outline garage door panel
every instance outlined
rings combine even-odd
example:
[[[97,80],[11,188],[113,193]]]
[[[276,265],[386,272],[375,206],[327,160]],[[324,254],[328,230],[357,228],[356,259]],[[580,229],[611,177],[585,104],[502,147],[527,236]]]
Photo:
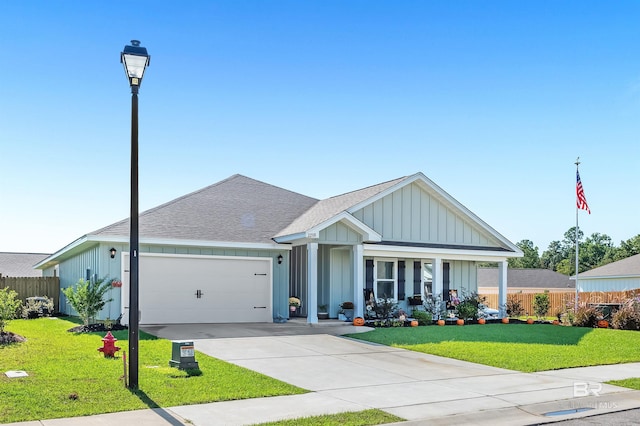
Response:
[[[142,254],[139,261],[140,308],[142,312],[141,324],[174,323],[268,322],[272,322],[271,296],[272,292],[271,273],[271,262],[269,258],[253,258],[204,256],[156,255]],[[195,294],[200,290],[200,298]]]

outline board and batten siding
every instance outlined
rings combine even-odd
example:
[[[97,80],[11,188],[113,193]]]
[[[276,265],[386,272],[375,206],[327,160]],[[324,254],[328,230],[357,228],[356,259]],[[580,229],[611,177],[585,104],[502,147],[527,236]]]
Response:
[[[362,238],[360,234],[342,223],[338,222],[320,231],[318,241],[321,243],[335,243],[354,244],[358,244],[362,242]]]
[[[470,221],[457,214],[434,195],[430,194],[414,183],[394,192],[353,213],[355,217],[382,235],[383,240],[396,241],[451,244],[493,247],[501,245],[485,231],[477,227]]]
[[[71,258],[63,261],[59,265],[59,270],[60,286],[61,290],[74,285],[81,279],[87,279],[87,270],[91,279],[92,277],[102,278],[100,268],[100,246],[96,245],[78,254]],[[67,298],[60,291],[60,312],[71,315],[77,315],[74,309],[67,303]]]
[[[581,292],[616,292],[627,291],[636,289],[640,289],[640,277],[631,277],[609,278],[587,279],[578,277],[578,285]]]

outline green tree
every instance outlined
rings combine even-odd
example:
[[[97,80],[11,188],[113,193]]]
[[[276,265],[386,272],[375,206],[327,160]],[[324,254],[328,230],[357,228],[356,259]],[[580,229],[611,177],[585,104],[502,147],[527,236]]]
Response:
[[[550,269],[556,271],[558,265],[561,261],[567,257],[566,249],[560,241],[552,241],[549,245],[546,251],[544,251],[541,257],[541,266],[546,269]]]
[[[620,246],[615,254],[615,261],[623,259],[640,253],[640,233],[634,237],[625,241],[621,241]]]
[[[0,290],[0,333],[3,333],[5,327],[9,322],[11,320],[17,317],[17,313],[22,303],[21,300],[16,300],[18,293],[6,287]]]
[[[508,263],[510,268],[541,268],[541,263],[540,258],[538,252],[538,247],[534,245],[532,241],[524,239],[517,243],[516,242],[516,246],[522,250],[524,255],[522,258],[512,258],[508,259]]]
[[[76,283],[76,287],[68,287],[62,290],[68,301],[78,314],[83,321],[85,325],[89,325],[90,321],[95,323],[95,316],[104,306],[108,302],[113,299],[104,300],[104,296],[111,286],[111,280],[107,281],[105,277],[94,282],[81,279]]]
[[[539,294],[535,294],[532,306],[535,313],[539,320],[546,316],[550,308],[550,301],[549,297],[548,292]]]

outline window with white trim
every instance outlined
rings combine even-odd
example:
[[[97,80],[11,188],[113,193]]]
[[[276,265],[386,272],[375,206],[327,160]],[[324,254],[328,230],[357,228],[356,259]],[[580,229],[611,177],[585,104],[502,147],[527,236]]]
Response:
[[[374,286],[376,298],[384,298],[397,300],[397,259],[375,259],[374,266],[374,273],[375,281]]]

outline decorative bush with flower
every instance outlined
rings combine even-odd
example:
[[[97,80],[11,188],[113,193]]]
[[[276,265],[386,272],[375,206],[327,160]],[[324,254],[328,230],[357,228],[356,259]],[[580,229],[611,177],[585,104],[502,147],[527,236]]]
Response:
[[[480,296],[476,291],[468,292],[468,293],[463,290],[462,293],[462,298],[456,306],[455,304],[455,310],[456,314],[459,319],[469,320],[473,320],[478,319],[479,311],[483,308],[486,297]]]
[[[300,305],[301,303],[299,298],[293,296],[289,298],[289,306],[296,307],[300,307]]]

